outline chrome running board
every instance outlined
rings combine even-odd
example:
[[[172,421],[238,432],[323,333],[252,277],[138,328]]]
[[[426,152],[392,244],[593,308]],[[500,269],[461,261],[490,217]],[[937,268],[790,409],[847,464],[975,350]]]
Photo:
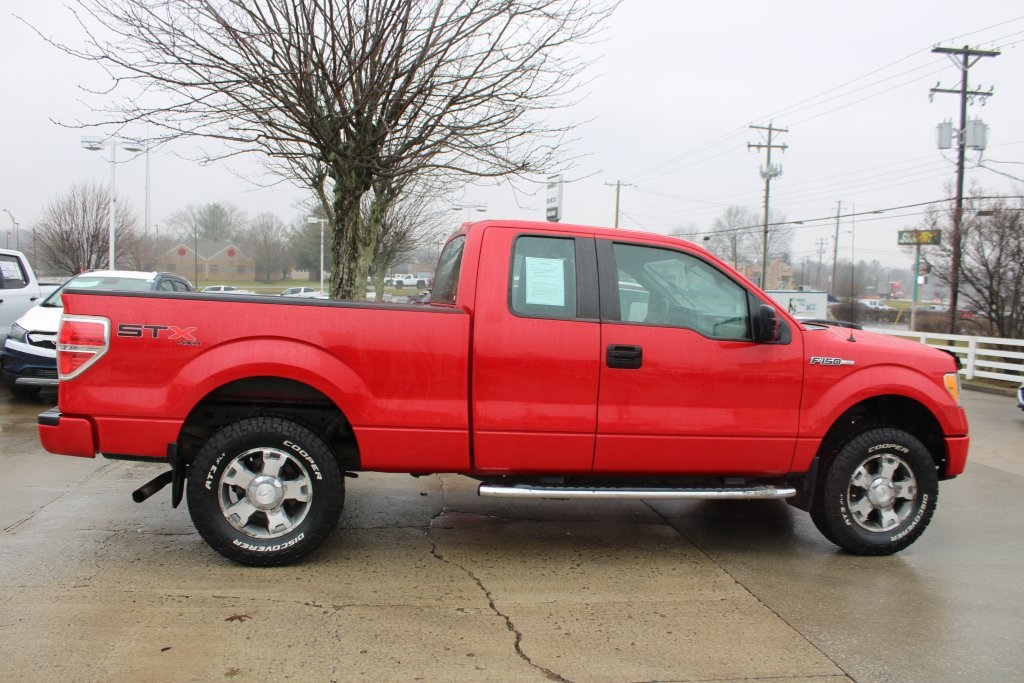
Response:
[[[522,498],[571,499],[662,499],[689,500],[750,500],[783,499],[795,496],[797,492],[795,488],[764,485],[744,487],[692,488],[638,488],[533,486],[523,485],[505,486],[481,483],[478,489],[478,495],[490,497]]]

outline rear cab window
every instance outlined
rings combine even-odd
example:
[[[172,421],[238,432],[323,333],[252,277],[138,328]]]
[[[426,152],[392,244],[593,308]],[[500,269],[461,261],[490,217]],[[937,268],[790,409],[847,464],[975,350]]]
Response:
[[[466,235],[458,235],[449,241],[439,257],[431,294],[431,303],[437,303],[451,305],[455,305],[458,288],[462,261],[466,240]]]
[[[575,244],[574,238],[530,236],[526,235],[516,239],[512,254],[511,279],[509,290],[509,306],[514,314],[526,317],[572,319],[577,317],[577,297]]]

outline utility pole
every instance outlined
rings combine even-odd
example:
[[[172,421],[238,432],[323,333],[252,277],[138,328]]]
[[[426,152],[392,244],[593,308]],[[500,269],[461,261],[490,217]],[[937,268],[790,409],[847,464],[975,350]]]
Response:
[[[748,143],[748,149],[766,149],[766,164],[761,170],[761,175],[765,182],[763,234],[762,268],[760,285],[762,289],[767,289],[768,225],[769,218],[770,184],[772,179],[782,174],[781,167],[771,165],[772,149],[786,150],[787,145],[773,144],[773,133],[786,133],[787,129],[774,128],[771,121],[767,127],[751,125],[752,129],[767,131],[767,143]]]
[[[818,246],[817,267],[815,281],[815,289],[821,290],[821,272],[823,257],[825,250],[825,240],[821,237],[818,241]]]
[[[615,186],[615,206],[614,227],[619,228],[620,200],[621,186],[630,187],[635,186],[629,183],[624,183],[620,181],[616,181],[615,183],[605,183],[606,186]]]
[[[841,208],[842,203],[840,199],[837,203],[837,209],[836,224],[834,240],[834,246],[833,261],[832,274],[830,282],[830,290],[834,295],[836,290],[832,290],[836,285],[836,275],[838,251],[839,230],[840,226]]]
[[[957,192],[953,220],[953,229],[951,239],[952,256],[951,260],[950,295],[950,318],[949,333],[955,333],[958,314],[957,307],[962,245],[962,222],[967,113],[968,98],[979,97],[986,98],[992,95],[992,88],[986,91],[968,90],[968,69],[983,57],[995,57],[1001,54],[997,51],[976,50],[964,45],[964,48],[933,48],[932,53],[947,54],[961,70],[961,80],[959,89],[931,88],[930,99],[937,93],[960,95],[960,120],[958,136]]]

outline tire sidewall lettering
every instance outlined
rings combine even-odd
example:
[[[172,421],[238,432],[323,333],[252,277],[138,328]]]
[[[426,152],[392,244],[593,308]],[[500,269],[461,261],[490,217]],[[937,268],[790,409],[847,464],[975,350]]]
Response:
[[[318,481],[323,479],[320,469],[314,458],[303,448],[298,444],[290,440],[284,440],[282,445],[287,450],[291,451],[306,461],[311,470],[311,473]]]
[[[222,452],[210,468],[207,473],[205,481],[205,486],[206,490],[213,491],[218,471],[221,463],[227,455],[227,452]]]
[[[914,516],[904,530],[897,534],[889,538],[890,542],[896,542],[903,539],[915,529],[928,510],[929,502],[929,498],[928,494],[924,494]]]
[[[305,537],[305,533],[301,532],[293,538],[285,542],[266,545],[260,545],[236,539],[232,539],[232,544],[244,550],[256,552],[278,552],[287,549],[300,543]]]

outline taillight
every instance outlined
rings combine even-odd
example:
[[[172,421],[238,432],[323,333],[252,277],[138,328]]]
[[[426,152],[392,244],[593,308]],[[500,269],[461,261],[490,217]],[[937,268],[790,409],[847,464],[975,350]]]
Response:
[[[90,316],[62,316],[58,332],[57,355],[58,376],[60,380],[69,380],[78,376],[105,354],[109,347],[110,333],[110,322],[107,318]]]

